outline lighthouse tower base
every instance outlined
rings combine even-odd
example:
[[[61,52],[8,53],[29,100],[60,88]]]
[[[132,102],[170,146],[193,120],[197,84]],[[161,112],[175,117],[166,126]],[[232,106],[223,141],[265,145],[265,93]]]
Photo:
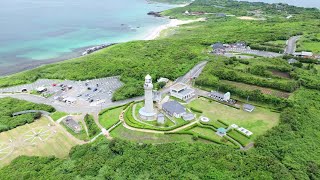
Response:
[[[141,119],[149,121],[154,120],[158,119],[157,118],[157,113],[155,112],[150,113],[146,112],[144,107],[139,110],[139,115]]]

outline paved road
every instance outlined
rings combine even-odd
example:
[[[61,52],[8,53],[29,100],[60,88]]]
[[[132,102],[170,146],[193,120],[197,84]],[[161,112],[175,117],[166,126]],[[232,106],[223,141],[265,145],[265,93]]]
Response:
[[[95,114],[99,113],[102,109],[104,109],[121,105],[124,105],[130,102],[135,101],[140,101],[144,99],[144,97],[142,96],[128,99],[114,102],[109,102],[103,103],[99,106],[93,106],[79,105],[69,104],[53,100],[49,98],[49,99],[40,96],[29,94],[20,93],[18,94],[0,94],[0,98],[7,97],[11,97],[19,99],[25,100],[36,103],[41,103],[53,106],[57,111],[60,111],[68,113],[88,113]],[[201,72],[207,63],[207,61],[202,61],[204,62],[199,63],[186,74],[175,81],[175,83],[183,82],[184,83],[188,83],[191,77],[192,78],[197,77]],[[160,91],[163,94],[170,92],[170,88],[166,88]]]
[[[291,54],[295,53],[296,49],[296,44],[297,40],[302,36],[294,36],[288,39],[290,40],[287,41],[287,45],[285,49],[284,54]]]

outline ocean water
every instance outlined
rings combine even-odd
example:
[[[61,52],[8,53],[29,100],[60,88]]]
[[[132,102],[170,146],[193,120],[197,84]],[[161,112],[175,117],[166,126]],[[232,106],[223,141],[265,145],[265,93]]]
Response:
[[[149,3],[145,0],[42,0],[0,0],[0,70],[15,65],[21,65],[51,59],[71,57],[76,54],[75,51],[81,48],[108,43],[122,42],[130,40],[141,39],[146,36],[148,31],[151,29],[168,22],[168,19],[154,17],[146,15],[150,11],[160,11],[172,8],[175,5]]]
[[[303,7],[320,8],[320,0],[240,0],[242,1],[257,2],[274,3],[284,3],[296,6]]]

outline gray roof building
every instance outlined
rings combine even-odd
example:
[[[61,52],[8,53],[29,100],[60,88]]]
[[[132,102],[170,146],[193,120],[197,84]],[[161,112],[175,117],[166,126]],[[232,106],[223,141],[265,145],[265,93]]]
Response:
[[[162,108],[167,114],[171,116],[176,115],[180,116],[184,114],[185,113],[186,113],[185,107],[178,102],[176,101],[169,101],[165,103],[162,106]]]
[[[222,43],[218,42],[220,43],[216,43],[211,46],[212,48],[216,50],[221,49],[225,49],[225,48]]]
[[[256,107],[250,104],[244,104],[243,107],[244,110],[248,112],[252,112],[255,108]]]
[[[67,117],[63,122],[63,123],[76,133],[79,133],[81,131],[81,127],[78,122],[77,122],[71,117]]]

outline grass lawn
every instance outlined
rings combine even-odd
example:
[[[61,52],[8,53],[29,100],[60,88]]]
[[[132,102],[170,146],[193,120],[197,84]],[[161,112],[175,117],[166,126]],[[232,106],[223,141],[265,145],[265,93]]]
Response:
[[[244,146],[245,146],[251,142],[252,142],[252,140],[247,138],[238,132],[234,130],[230,130],[232,131],[228,132],[228,135],[237,141]]]
[[[265,43],[265,44],[270,45],[272,45],[280,47],[285,47],[286,45],[286,40],[278,40],[274,41],[270,41]]]
[[[50,115],[53,120],[56,121],[61,118],[67,115],[68,115],[68,113],[56,111],[57,112],[55,112]]]
[[[145,121],[139,118],[139,111],[144,105],[144,103],[142,102],[138,102],[140,103],[136,103],[135,112],[134,112],[136,117],[140,119],[138,120],[145,122],[147,124],[152,125],[150,126],[163,127],[170,127],[174,126],[174,123],[171,121],[165,116],[165,124],[163,125],[159,125],[157,122],[157,120],[149,121]],[[175,119],[174,117],[173,119]]]
[[[207,128],[205,128],[197,126],[193,128],[187,131],[189,131],[195,133],[199,135],[201,135],[216,141],[218,142],[225,143],[223,144],[234,146],[231,142],[227,141],[223,141],[223,138],[215,134],[216,132],[214,130]]]
[[[301,42],[300,47],[299,46],[298,50],[310,51],[314,53],[320,53],[320,42]]]
[[[117,107],[119,108],[112,109],[107,111],[101,115],[99,117],[99,121],[102,126],[107,129],[111,128],[113,125],[119,121],[119,116],[121,113],[123,109],[123,107]]]
[[[177,134],[164,134],[148,133],[135,131],[129,130],[123,127],[122,123],[115,129],[111,132],[111,136],[113,137],[140,143],[151,143],[155,144],[162,143],[181,142],[194,142],[191,135]]]
[[[0,146],[5,147],[11,147],[15,146],[14,150],[9,155],[4,158],[4,154],[0,154],[0,167],[9,164],[12,160],[21,155],[34,156],[49,156],[53,155],[57,157],[62,158],[67,156],[71,147],[72,147],[78,144],[70,139],[67,134],[59,128],[55,126],[50,127],[47,125],[51,122],[47,119],[43,117],[42,118],[32,123],[21,126],[6,132],[0,133]],[[41,141],[35,138],[33,142],[25,141],[29,136],[32,132],[30,131],[33,129],[37,132],[41,131],[42,132],[47,131],[46,135],[40,137],[47,140]],[[12,142],[9,141],[12,140]]]
[[[265,133],[269,129],[279,124],[279,113],[272,112],[268,109],[258,107],[251,113],[246,112],[241,109],[239,110],[219,103],[214,101],[210,103],[208,100],[201,98],[193,101],[187,106],[192,107],[197,109],[201,109],[203,111],[203,115],[210,118],[210,122],[214,122],[219,119],[228,124],[236,124],[245,128],[253,132],[253,136],[252,139],[254,139],[258,136]]]

